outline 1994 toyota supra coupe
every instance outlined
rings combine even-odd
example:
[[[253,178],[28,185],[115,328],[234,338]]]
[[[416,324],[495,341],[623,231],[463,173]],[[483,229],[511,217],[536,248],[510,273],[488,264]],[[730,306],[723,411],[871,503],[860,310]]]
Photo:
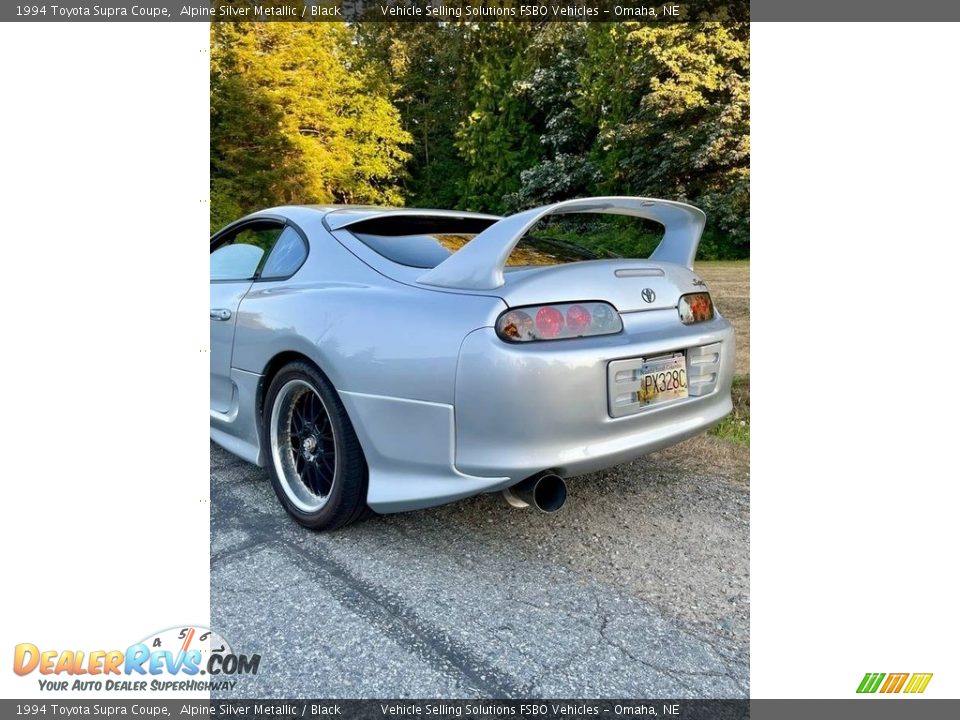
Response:
[[[705,285],[692,268],[706,216],[698,209],[678,202],[630,197],[601,197],[566,201],[501,218],[476,213],[349,206],[288,206],[256,212],[227,226],[211,238],[211,438],[230,452],[268,469],[279,502],[300,524],[317,529],[336,529],[372,511],[387,513],[434,506],[481,493],[502,491],[510,505],[556,511],[567,497],[564,478],[612,466],[681,441],[707,429],[730,412],[735,339],[730,324],[716,311]],[[574,245],[537,239],[529,230],[549,216],[586,213],[629,215],[661,224],[664,237],[648,259],[595,259]]]

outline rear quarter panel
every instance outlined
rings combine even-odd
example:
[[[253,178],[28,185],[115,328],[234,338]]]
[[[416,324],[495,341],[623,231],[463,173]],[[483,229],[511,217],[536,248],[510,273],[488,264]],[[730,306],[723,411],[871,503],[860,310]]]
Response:
[[[454,294],[418,289],[390,280],[363,263],[328,233],[318,219],[298,220],[310,242],[310,253],[304,266],[288,281],[255,283],[239,307],[233,361],[234,367],[261,375],[271,360],[282,352],[299,352],[314,361],[340,391],[446,403],[453,403],[457,360],[462,340],[475,328],[492,326],[505,305],[499,298]]]

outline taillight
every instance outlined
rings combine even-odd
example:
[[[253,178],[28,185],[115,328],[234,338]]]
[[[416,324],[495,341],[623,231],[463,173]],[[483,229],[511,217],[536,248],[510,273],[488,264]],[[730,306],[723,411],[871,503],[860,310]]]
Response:
[[[536,331],[542,338],[549,339],[557,337],[564,330],[564,316],[557,308],[550,306],[546,306],[539,309],[536,313],[534,322]]]
[[[709,293],[696,293],[681,296],[679,300],[678,307],[681,322],[688,325],[713,319],[714,315],[714,310],[711,298]]]
[[[611,305],[601,302],[582,302],[567,304],[555,304],[511,309],[503,313],[496,322],[496,331],[500,338],[509,342],[522,342],[561,339],[619,333],[623,326],[619,315]]]

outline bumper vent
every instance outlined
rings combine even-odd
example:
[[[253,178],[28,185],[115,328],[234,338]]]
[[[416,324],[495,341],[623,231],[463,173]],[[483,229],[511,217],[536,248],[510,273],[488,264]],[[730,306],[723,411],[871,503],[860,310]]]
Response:
[[[693,397],[703,396],[712,392],[716,387],[720,370],[720,363],[721,343],[715,343],[710,345],[688,348],[687,353],[687,360],[689,395]]]

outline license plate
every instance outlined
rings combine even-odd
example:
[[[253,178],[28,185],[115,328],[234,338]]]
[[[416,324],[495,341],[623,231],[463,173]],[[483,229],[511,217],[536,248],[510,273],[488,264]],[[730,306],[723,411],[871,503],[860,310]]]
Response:
[[[637,401],[643,405],[649,405],[688,397],[688,381],[684,353],[677,353],[671,356],[652,359],[643,363],[637,374],[641,386],[637,392]]]

